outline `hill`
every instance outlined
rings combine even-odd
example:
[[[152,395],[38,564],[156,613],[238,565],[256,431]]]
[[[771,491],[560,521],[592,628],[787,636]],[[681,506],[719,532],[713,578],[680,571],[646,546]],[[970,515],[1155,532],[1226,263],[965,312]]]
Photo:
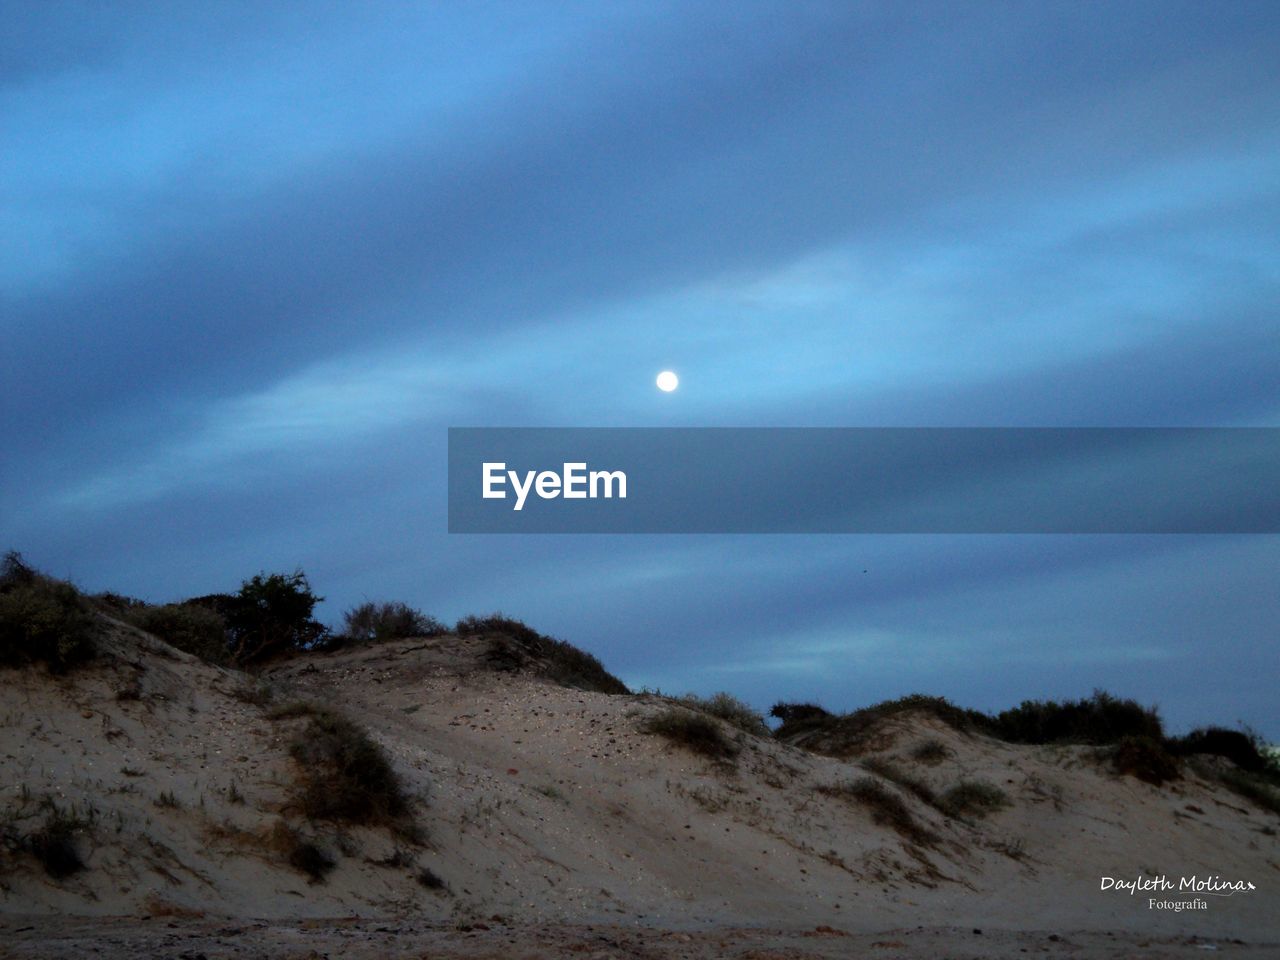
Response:
[[[396,955],[483,956],[513,941],[535,956],[556,956],[585,944],[602,956],[761,956],[935,955],[1014,956],[1029,948],[1070,956],[1197,955],[1206,942],[1255,956],[1273,955],[1279,943],[1277,813],[1223,786],[1224,758],[1177,761],[1173,777],[1151,784],[1112,747],[1083,743],[1017,744],[917,697],[861,715],[819,718],[778,736],[725,704],[582,688],[614,686],[561,671],[553,650],[486,630],[354,645],[268,663],[252,674],[199,660],[120,620],[98,613],[97,655],[65,673],[30,664],[0,668],[0,820],[5,841],[0,867],[0,931],[14,957],[60,956],[96,945],[104,956],[168,955],[179,937],[191,955],[234,956],[255,941],[268,955]],[[1251,881],[1257,890],[1209,900],[1206,910],[1148,910],[1147,895],[1100,890],[1104,876],[1130,881],[1139,875]]]

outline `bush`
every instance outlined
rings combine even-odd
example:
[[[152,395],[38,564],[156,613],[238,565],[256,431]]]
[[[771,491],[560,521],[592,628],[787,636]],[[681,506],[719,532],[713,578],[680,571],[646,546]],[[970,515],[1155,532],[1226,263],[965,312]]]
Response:
[[[780,720],[781,723],[776,735],[785,736],[799,732],[803,729],[819,725],[833,715],[823,707],[810,703],[790,703],[779,701],[774,704],[770,710],[769,715]]]
[[[52,672],[61,673],[94,657],[97,623],[94,613],[76,588],[67,583],[44,576],[26,565],[17,552],[9,552],[0,564],[0,664],[19,665],[38,661],[46,663]]]
[[[207,607],[188,603],[177,603],[158,606],[138,606],[122,611],[122,618],[145,632],[152,634],[174,647],[208,662],[223,665],[230,661],[225,620],[219,613]]]
[[[76,845],[76,834],[88,826],[86,820],[52,807],[43,825],[25,838],[25,847],[41,864],[48,876],[60,880],[85,868]]]
[[[921,780],[901,770],[890,762],[879,758],[873,758],[863,761],[862,766],[869,771],[897,785],[930,806],[939,807],[939,801],[931,787]]]
[[[935,739],[929,739],[918,744],[911,752],[911,757],[916,760],[929,765],[936,765],[949,757],[951,752],[942,741]]]
[[[937,835],[920,824],[915,818],[899,796],[885,787],[881,782],[871,777],[864,777],[851,783],[830,787],[818,787],[819,792],[861,805],[870,810],[875,823],[889,826],[902,836],[921,845],[931,845],[939,839]]]
[[[707,698],[702,698],[690,693],[679,699],[683,705],[721,719],[751,735],[763,737],[769,737],[771,733],[761,714],[742,701],[725,692],[718,692]]]
[[[681,747],[713,759],[726,760],[736,756],[738,749],[725,735],[719,723],[707,715],[679,707],[671,707],[649,716],[641,726],[643,732],[662,736]]]
[[[327,874],[335,867],[335,860],[314,842],[299,838],[288,853],[288,861],[294,868],[307,875],[312,883],[322,882]]]
[[[962,781],[943,793],[938,807],[951,816],[957,817],[970,816],[984,816],[1009,805],[1008,796],[1001,788],[985,781]]]
[[[886,720],[907,713],[922,713],[931,716],[956,729],[964,731],[989,729],[991,719],[979,712],[958,707],[944,698],[914,694],[886,701],[843,715],[807,715],[804,719],[784,724],[774,734],[781,739],[798,738],[807,749],[835,756],[846,756],[864,751],[870,738]]]
[[[484,658],[492,670],[511,671],[531,667],[540,675],[560,685],[582,690],[612,694],[629,694],[629,690],[621,680],[607,671],[597,658],[565,641],[539,633],[521,621],[495,613],[484,617],[468,616],[457,621],[455,632],[460,636],[488,636],[493,638]]]
[[[1229,769],[1218,774],[1220,781],[1229,789],[1238,795],[1251,801],[1263,809],[1275,814],[1280,814],[1280,793],[1274,780],[1263,774],[1250,772],[1237,769]]]
[[[1132,776],[1156,786],[1181,777],[1180,761],[1167,750],[1163,740],[1147,736],[1127,736],[1120,740],[1110,752],[1113,768],[1119,773]]]
[[[1096,691],[1091,698],[1065,702],[1043,701],[1024,701],[1019,707],[1001,712],[994,719],[994,734],[1010,742],[1037,744],[1068,742],[1100,745],[1116,743],[1126,737],[1141,737],[1156,741],[1164,740],[1162,724],[1155,707],[1145,708],[1132,699],[1119,699],[1103,691]]]
[[[343,717],[322,709],[312,708],[307,726],[291,741],[290,752],[301,766],[303,781],[301,804],[308,817],[366,824],[403,825],[407,817],[408,804],[399,779],[382,749],[360,727]]]
[[[442,878],[429,868],[423,866],[415,873],[415,878],[420,885],[427,889],[434,890],[447,890],[447,885]]]
[[[1198,728],[1185,736],[1169,740],[1170,751],[1179,756],[1200,755],[1214,755],[1226,758],[1242,770],[1255,773],[1266,770],[1270,765],[1270,758],[1263,752],[1261,740],[1256,734],[1217,727]]]
[[[327,635],[327,629],[311,617],[314,606],[324,598],[313,595],[305,574],[301,570],[290,574],[257,575],[243,583],[240,591],[227,606],[226,617],[232,661],[241,665],[262,661],[278,655],[308,649]]]
[[[448,631],[439,621],[401,602],[366,602],[345,612],[343,638],[348,642],[363,643],[415,637],[431,637],[443,635]]]

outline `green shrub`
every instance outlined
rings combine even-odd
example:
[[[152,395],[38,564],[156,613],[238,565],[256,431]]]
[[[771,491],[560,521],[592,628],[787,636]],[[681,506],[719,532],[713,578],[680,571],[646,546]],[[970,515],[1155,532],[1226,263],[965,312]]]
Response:
[[[1263,752],[1263,744],[1258,736],[1249,732],[1218,727],[1197,728],[1185,736],[1169,740],[1170,751],[1179,756],[1202,755],[1214,755],[1224,757],[1246,772],[1261,772],[1271,766],[1270,758]]]
[[[949,757],[951,752],[942,741],[935,739],[929,739],[918,744],[911,752],[911,757],[916,760],[929,765],[936,765]]]
[[[1144,707],[1133,700],[1117,698],[1103,691],[1096,691],[1091,698],[1074,701],[1025,701],[1018,707],[1003,711],[995,717],[993,733],[1006,741],[1035,744],[1067,742],[1101,745],[1116,743],[1127,737],[1144,737],[1158,742],[1164,739],[1162,724],[1156,709]]]
[[[43,575],[28,567],[16,552],[9,552],[0,564],[0,664],[21,665],[32,662],[44,662],[54,673],[61,673],[94,657],[97,620],[90,606],[74,586]]]
[[[725,692],[719,692],[705,698],[690,694],[681,697],[680,701],[683,705],[721,719],[749,734],[767,738],[771,733],[761,714],[742,701]]]
[[[138,606],[122,611],[122,618],[138,628],[159,638],[174,647],[208,662],[223,665],[230,662],[225,619],[214,610],[204,606],[187,603],[176,603],[159,606]]]
[[[791,703],[779,701],[771,707],[769,715],[782,721],[776,733],[779,736],[788,736],[809,727],[820,725],[832,716],[830,712],[818,705],[810,703]]]
[[[1170,753],[1163,740],[1147,736],[1125,736],[1109,751],[1112,765],[1116,772],[1134,777],[1156,786],[1181,777],[1181,765],[1177,757]]]
[[[1236,769],[1228,769],[1219,774],[1218,779],[1229,789],[1238,795],[1254,803],[1263,809],[1275,814],[1280,814],[1280,792],[1274,780],[1263,774]]]
[[[707,715],[680,707],[670,707],[648,717],[641,725],[642,732],[658,735],[685,749],[718,760],[727,760],[737,755],[738,748],[724,733],[719,723]]]
[[[325,877],[335,866],[335,861],[328,853],[312,841],[300,840],[293,848],[289,855],[289,862],[292,867],[309,876],[312,883],[318,883],[323,881]]]
[[[933,789],[923,781],[901,770],[889,761],[879,758],[870,758],[862,762],[862,766],[869,771],[897,785],[930,806],[939,807],[939,802]]]
[[[565,641],[539,633],[521,621],[496,613],[484,617],[470,616],[459,619],[454,630],[460,636],[487,636],[492,639],[484,657],[490,668],[501,671],[513,671],[527,668],[559,685],[582,690],[612,694],[626,694],[630,692],[622,681],[607,671],[597,658]]]
[[[927,846],[937,842],[939,838],[936,834],[919,823],[899,796],[884,786],[880,781],[870,777],[864,777],[850,783],[816,789],[821,793],[860,805],[870,810],[874,822],[890,827],[902,836],[922,846]]]
[[[232,661],[241,665],[263,661],[279,655],[307,650],[328,635],[326,628],[312,618],[314,605],[324,599],[313,594],[305,574],[301,570],[290,574],[259,574],[244,582],[238,595],[224,605]]]
[[[344,631],[331,645],[338,646],[344,643],[363,643],[415,637],[433,637],[445,634],[447,630],[439,621],[401,602],[366,602],[344,612]]]
[[[869,740],[886,721],[906,713],[923,713],[961,731],[986,730],[991,720],[983,713],[958,707],[944,698],[914,694],[886,701],[842,715],[806,714],[803,719],[783,724],[774,735],[785,740],[794,740],[809,750],[835,756],[846,756],[862,752],[867,748]]]
[[[301,767],[303,786],[300,801],[308,817],[365,824],[402,825],[407,818],[408,804],[400,781],[381,747],[361,728],[346,718],[325,710],[313,709],[307,726],[291,741],[290,751]]]
[[[1000,787],[985,781],[966,781],[958,783],[943,794],[939,802],[939,808],[951,816],[957,817],[974,816],[984,816],[1008,806],[1010,802],[1006,793]]]
[[[422,867],[416,871],[415,878],[420,885],[427,889],[434,890],[447,890],[447,885],[443,879],[428,867]]]
[[[13,814],[4,826],[5,845],[15,852],[26,852],[36,859],[51,878],[62,879],[86,868],[80,854],[77,841],[78,835],[92,833],[97,813],[90,806],[85,813],[72,804],[68,809],[60,806],[48,795],[39,801],[37,811],[44,810],[43,820],[37,827],[24,835],[17,828],[17,821],[36,814],[23,812]],[[26,806],[30,794],[24,790],[22,806]]]
[[[455,626],[455,633],[459,636],[503,635],[530,649],[536,649],[544,636],[519,620],[508,617],[498,611],[486,616],[468,615],[458,620]]]
[[[76,844],[76,835],[84,825],[73,818],[51,814],[43,826],[26,838],[27,849],[35,856],[49,876],[56,879],[65,878],[85,868]]]

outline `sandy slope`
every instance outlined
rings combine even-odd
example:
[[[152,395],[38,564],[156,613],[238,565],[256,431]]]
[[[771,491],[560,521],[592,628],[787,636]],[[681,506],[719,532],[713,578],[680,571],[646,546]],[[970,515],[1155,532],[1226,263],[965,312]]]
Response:
[[[560,688],[529,676],[482,669],[485,640],[450,638],[401,642],[297,660],[267,671],[277,704],[298,697],[338,706],[372,731],[410,787],[426,842],[410,846],[384,830],[306,823],[291,801],[297,772],[286,746],[300,720],[269,720],[267,704],[245,701],[246,677],[209,667],[129,628],[115,628],[116,657],[65,679],[33,671],[5,671],[0,686],[0,780],[7,817],[20,828],[36,823],[43,795],[96,814],[81,843],[90,869],[60,881],[49,879],[27,855],[8,854],[0,864],[0,941],[18,956],[78,955],[91,938],[109,955],[170,955],[168,938],[194,938],[182,950],[232,956],[254,941],[269,955],[359,955],[391,917],[404,955],[483,956],[513,937],[527,956],[937,956],[1015,956],[1025,950],[1075,956],[1200,955],[1206,944],[1245,955],[1280,955],[1278,819],[1193,777],[1160,789],[1106,772],[1083,748],[1017,746],[957,732],[927,716],[902,717],[880,729],[871,754],[840,761],[744,734],[735,764],[714,764],[638,730],[644,715],[663,706],[656,698],[612,696]],[[985,779],[1005,789],[1013,805],[984,819],[954,820],[892,786],[935,840],[916,844],[874,821],[868,809],[821,790],[857,779],[870,755],[890,760],[940,791],[962,779]],[[1205,911],[1151,911],[1145,897],[1099,891],[1101,876],[1132,878],[1141,873],[1249,880],[1256,892],[1207,899]],[[313,883],[283,860],[277,839],[285,822],[315,840],[339,861],[324,883]],[[950,755],[932,767],[910,758],[911,749],[927,738],[943,742]],[[447,890],[426,890],[415,878],[423,866],[445,879]],[[309,927],[300,918],[367,918]],[[67,917],[155,917],[95,923]]]

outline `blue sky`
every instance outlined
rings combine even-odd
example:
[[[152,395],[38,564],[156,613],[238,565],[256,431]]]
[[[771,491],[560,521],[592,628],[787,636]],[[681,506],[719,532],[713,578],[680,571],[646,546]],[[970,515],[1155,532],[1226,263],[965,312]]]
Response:
[[[450,426],[1148,426],[1280,426],[1280,10],[1272,3],[803,4],[107,4],[5,2],[0,40],[0,369],[7,455],[0,461],[0,544],[84,586],[163,600],[235,587],[258,570],[307,570],[331,620],[362,599],[402,599],[444,618],[498,608],[588,647],[631,684],[740,693],[759,706],[801,696],[842,708],[919,689],[990,709],[1027,697],[1087,695],[1096,685],[1158,703],[1175,725],[1244,720],[1280,736],[1274,693],[1280,547],[1275,537],[464,537],[445,534],[445,429]],[[678,393],[659,394],[652,377],[668,366],[682,375]]]

